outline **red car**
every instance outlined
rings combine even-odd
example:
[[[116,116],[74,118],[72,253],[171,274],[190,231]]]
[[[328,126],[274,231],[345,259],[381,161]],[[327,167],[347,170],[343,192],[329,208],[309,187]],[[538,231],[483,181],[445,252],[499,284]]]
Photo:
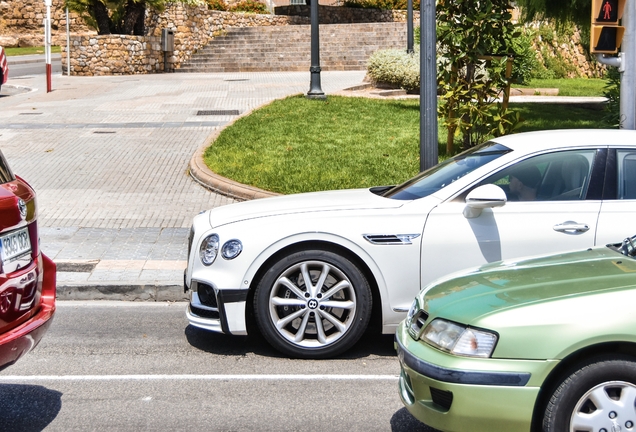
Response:
[[[8,71],[8,66],[6,56],[3,47],[0,47],[0,87],[7,82],[9,70]]]
[[[51,323],[55,310],[56,282],[56,267],[52,260],[41,253],[39,246],[35,192],[27,182],[13,174],[4,157],[0,151],[0,371],[12,364],[37,345]]]

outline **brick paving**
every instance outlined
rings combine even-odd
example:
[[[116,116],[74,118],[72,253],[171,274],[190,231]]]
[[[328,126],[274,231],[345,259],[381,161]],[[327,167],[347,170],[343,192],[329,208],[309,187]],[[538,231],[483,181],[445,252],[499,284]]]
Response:
[[[187,174],[189,160],[198,148],[206,144],[213,133],[237,117],[232,115],[196,115],[200,111],[238,110],[241,115],[278,98],[306,92],[309,87],[309,72],[267,72],[255,73],[169,74],[137,76],[81,77],[53,76],[53,92],[46,94],[44,76],[10,79],[2,89],[0,100],[0,147],[16,173],[26,179],[38,192],[39,220],[42,250],[59,264],[58,278],[61,298],[91,298],[91,292],[97,293],[95,298],[108,298],[109,286],[120,295],[123,285],[135,286],[133,299],[173,299],[156,293],[167,287],[178,293],[186,257],[186,237],[193,216],[202,210],[232,203],[233,199],[209,191],[194,182]],[[360,84],[364,76],[364,71],[342,72],[322,72],[322,88],[327,94]],[[23,93],[10,91],[21,87],[34,89]]]

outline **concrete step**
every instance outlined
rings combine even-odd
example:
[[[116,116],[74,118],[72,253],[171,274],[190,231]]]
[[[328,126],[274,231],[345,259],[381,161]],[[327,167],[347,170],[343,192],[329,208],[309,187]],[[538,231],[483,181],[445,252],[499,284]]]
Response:
[[[256,27],[233,29],[221,36],[215,38],[205,47],[198,50],[189,61],[181,65],[180,72],[218,72],[308,70],[310,58],[310,25],[291,25],[290,26]],[[404,23],[367,23],[363,24],[320,25],[321,42],[320,46],[321,66],[324,70],[363,70],[370,55],[380,49],[405,47],[406,43],[406,27]]]

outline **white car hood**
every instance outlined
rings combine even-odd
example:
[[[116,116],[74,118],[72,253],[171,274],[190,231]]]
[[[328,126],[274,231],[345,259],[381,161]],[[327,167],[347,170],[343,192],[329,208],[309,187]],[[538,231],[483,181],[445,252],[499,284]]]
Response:
[[[209,212],[211,228],[243,220],[286,214],[317,212],[325,212],[339,210],[358,210],[398,208],[410,201],[396,200],[382,197],[373,193],[368,189],[353,189],[345,190],[305,193],[253,200],[215,208]]]

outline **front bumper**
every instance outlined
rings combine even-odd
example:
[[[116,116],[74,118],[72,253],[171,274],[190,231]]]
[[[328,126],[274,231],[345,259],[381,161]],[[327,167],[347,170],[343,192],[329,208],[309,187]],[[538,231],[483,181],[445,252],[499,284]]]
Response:
[[[52,321],[55,311],[56,285],[56,267],[52,260],[42,254],[40,258],[42,265],[42,288],[39,305],[33,306],[38,310],[36,314],[20,325],[0,335],[0,370],[1,370],[13,364],[21,357],[34,348],[38,344],[50,325]]]
[[[400,397],[410,413],[419,420],[431,427],[446,431],[530,431],[533,413],[540,387],[548,373],[555,367],[556,361],[481,359],[454,356],[435,349],[426,344],[412,339],[402,323],[396,332],[396,346],[401,367],[399,386]]]
[[[191,281],[191,287],[185,287],[190,290],[190,302],[186,311],[186,317],[191,325],[200,328],[211,331],[235,335],[247,335],[245,315],[246,311],[246,302],[249,290],[245,289],[239,290],[220,290],[216,289],[210,285],[195,281]]]

